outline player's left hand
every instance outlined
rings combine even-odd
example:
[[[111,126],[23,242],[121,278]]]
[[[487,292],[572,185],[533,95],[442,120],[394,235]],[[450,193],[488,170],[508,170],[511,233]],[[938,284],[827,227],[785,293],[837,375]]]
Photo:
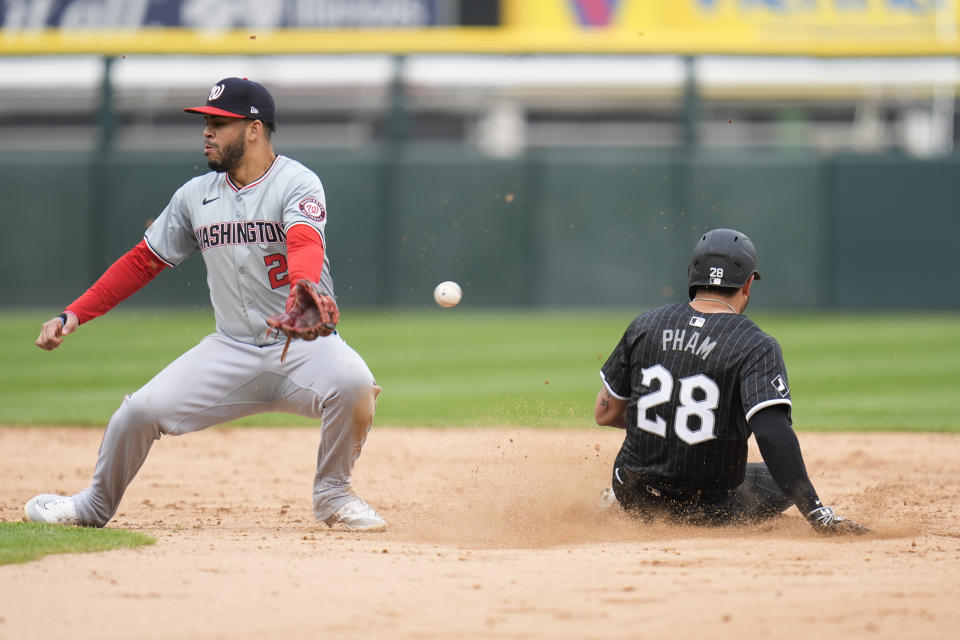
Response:
[[[832,508],[828,506],[822,506],[806,515],[806,519],[817,532],[829,535],[862,535],[868,533],[872,533],[870,529],[853,521],[846,519],[836,514]]]
[[[311,340],[332,334],[339,320],[339,311],[335,301],[320,291],[317,284],[301,278],[290,290],[285,312],[268,317],[266,321],[271,330],[285,334],[288,339],[299,338],[305,340]]]

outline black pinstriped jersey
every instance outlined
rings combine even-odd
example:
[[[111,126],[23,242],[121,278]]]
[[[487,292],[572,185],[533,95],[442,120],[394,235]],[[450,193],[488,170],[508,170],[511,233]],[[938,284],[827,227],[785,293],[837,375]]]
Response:
[[[792,404],[780,345],[746,316],[730,313],[702,314],[683,302],[651,310],[635,318],[600,371],[608,392],[626,402],[626,436],[616,463],[666,489],[684,493],[714,494],[731,489],[743,482],[750,431],[747,420],[760,409],[773,404]]]

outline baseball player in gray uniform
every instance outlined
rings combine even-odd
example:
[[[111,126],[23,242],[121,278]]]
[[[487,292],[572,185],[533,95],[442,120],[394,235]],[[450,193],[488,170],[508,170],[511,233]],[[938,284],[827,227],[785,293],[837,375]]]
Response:
[[[126,489],[142,465],[154,441],[162,435],[181,435],[258,412],[285,412],[322,419],[322,432],[313,487],[313,510],[317,521],[357,531],[385,530],[387,522],[351,489],[351,473],[373,421],[379,388],[363,359],[336,332],[312,341],[295,341],[283,358],[284,338],[269,330],[265,318],[290,309],[292,284],[305,278],[331,299],[334,295],[325,238],[326,210],[324,191],[319,178],[303,164],[273,152],[271,139],[276,122],[274,99],[263,86],[242,78],[227,78],[214,85],[204,106],[184,109],[204,116],[203,145],[211,172],[188,181],[176,193],[137,246],[114,263],[91,288],[56,317],[43,324],[36,345],[51,351],[80,325],[108,311],[164,270],[199,252],[205,261],[216,329],[135,392],[127,396],[106,427],[91,486],[70,497],[43,493],[27,502],[24,510],[29,521],[102,527],[114,517]]]

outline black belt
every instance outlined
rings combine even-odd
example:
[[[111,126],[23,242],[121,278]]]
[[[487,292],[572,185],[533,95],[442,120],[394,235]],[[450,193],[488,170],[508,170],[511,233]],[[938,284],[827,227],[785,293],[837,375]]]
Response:
[[[638,487],[642,487],[646,494],[653,498],[678,502],[712,502],[725,496],[730,492],[724,490],[713,492],[707,492],[700,490],[679,489],[653,479],[646,478],[635,473],[624,467],[618,468]]]

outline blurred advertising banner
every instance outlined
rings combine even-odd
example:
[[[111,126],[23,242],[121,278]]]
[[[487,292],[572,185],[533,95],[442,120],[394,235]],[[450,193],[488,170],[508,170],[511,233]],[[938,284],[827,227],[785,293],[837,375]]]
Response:
[[[775,29],[784,32],[801,32],[811,29],[827,34],[837,30],[844,38],[859,35],[880,35],[886,30],[910,32],[918,30],[931,34],[944,22],[956,22],[957,10],[954,0],[674,0],[657,2],[649,0],[506,0],[510,22],[530,28],[547,28],[573,30],[594,28],[631,29],[644,26],[691,32],[717,29],[743,33]]]
[[[631,53],[855,56],[958,55],[958,0],[232,0],[0,0],[0,54],[63,53],[399,53]]]
[[[0,22],[5,30],[70,29],[135,29],[159,27],[210,30],[237,28],[281,29],[338,28],[415,28],[472,24],[486,13],[494,21],[500,0],[158,0],[5,0],[0,3]]]
[[[723,53],[857,55],[881,55],[907,53],[953,53],[957,52],[958,0],[539,0],[505,0],[504,11],[506,25],[547,40],[556,37],[572,39],[571,46],[589,45],[590,40],[599,35],[626,51],[648,48],[680,53]]]

